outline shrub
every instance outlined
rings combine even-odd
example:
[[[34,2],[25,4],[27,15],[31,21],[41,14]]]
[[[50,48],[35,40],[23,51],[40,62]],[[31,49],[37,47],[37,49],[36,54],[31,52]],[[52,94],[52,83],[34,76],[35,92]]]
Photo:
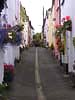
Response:
[[[53,51],[54,47],[53,42],[50,47]]]

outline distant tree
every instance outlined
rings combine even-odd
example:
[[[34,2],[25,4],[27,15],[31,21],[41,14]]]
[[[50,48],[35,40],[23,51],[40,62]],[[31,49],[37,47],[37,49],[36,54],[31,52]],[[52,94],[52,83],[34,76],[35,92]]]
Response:
[[[35,45],[39,45],[40,47],[41,39],[41,33],[35,33],[37,34],[33,35],[33,41]]]
[[[36,39],[36,35],[33,35],[33,39],[35,40]]]
[[[35,33],[37,34],[33,35],[33,39],[39,41],[41,40],[41,33]]]
[[[41,33],[36,33],[37,40],[40,41],[41,39]]]
[[[22,22],[26,22],[25,21],[27,17],[26,10],[22,5],[21,3],[20,6],[20,18]]]

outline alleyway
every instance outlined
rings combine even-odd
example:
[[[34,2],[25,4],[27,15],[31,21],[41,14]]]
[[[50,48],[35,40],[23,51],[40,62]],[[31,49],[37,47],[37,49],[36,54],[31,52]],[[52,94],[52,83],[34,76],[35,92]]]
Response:
[[[75,88],[74,90],[71,86],[71,81],[66,77],[65,79],[64,75],[60,69],[61,65],[60,67],[59,65],[52,55],[51,56],[51,52],[47,49],[43,48],[37,48],[37,50],[35,47],[31,48],[27,50],[25,50],[22,54],[22,59],[20,63],[18,64],[16,64],[15,77],[15,78],[12,84],[12,87],[9,91],[8,89],[7,95],[9,100],[74,100],[75,98]]]

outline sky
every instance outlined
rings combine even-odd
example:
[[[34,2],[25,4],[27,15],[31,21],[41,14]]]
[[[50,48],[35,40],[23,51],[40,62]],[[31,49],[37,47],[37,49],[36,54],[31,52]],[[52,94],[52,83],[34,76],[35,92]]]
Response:
[[[30,20],[31,20],[32,26],[33,26],[35,30],[35,34],[37,32],[41,32],[42,30],[43,17],[42,13],[43,15],[43,5],[45,10],[45,11],[49,8],[50,8],[52,4],[52,0],[20,0],[22,4],[26,9],[27,15],[28,15]]]

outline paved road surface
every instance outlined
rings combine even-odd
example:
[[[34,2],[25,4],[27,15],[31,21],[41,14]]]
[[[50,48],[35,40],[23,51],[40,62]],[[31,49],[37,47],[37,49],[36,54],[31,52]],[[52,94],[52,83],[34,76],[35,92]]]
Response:
[[[37,50],[35,47],[31,48],[27,50],[25,50],[22,54],[22,59],[20,63],[16,65],[15,72],[15,78],[13,82],[12,87],[7,93],[7,95],[9,99],[10,100],[75,100],[75,88],[74,90],[71,86],[72,82],[66,77],[65,79],[64,75],[60,69],[61,65],[60,67],[59,65],[52,55],[50,51],[44,48],[37,48]]]

